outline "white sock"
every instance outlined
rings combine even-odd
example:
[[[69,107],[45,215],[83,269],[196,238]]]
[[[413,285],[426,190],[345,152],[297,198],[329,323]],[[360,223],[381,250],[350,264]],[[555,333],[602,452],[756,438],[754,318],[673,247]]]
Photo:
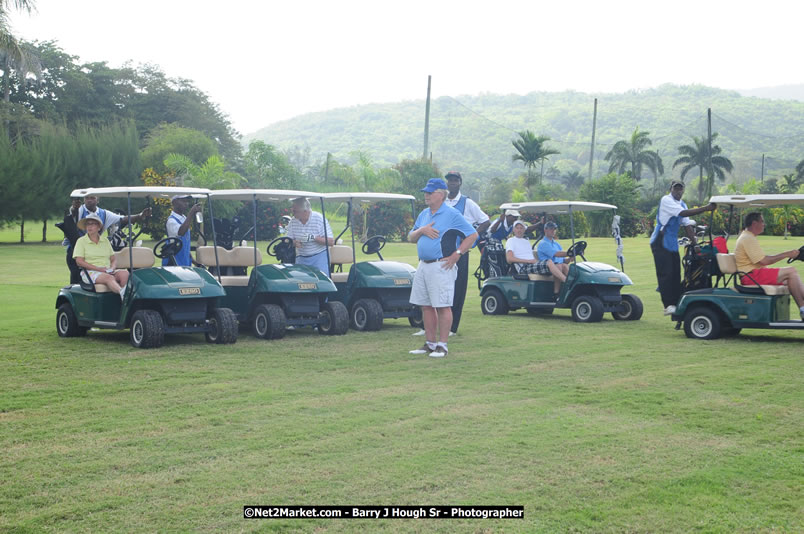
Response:
[[[437,343],[435,342],[427,341],[426,343],[429,349],[431,350],[435,350],[437,345]]]

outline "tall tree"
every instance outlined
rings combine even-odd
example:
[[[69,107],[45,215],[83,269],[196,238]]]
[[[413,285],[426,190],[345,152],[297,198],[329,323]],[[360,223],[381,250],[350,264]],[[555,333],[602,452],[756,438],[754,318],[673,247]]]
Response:
[[[576,191],[583,185],[585,181],[585,177],[581,172],[577,170],[573,170],[561,176],[561,180],[562,184],[566,187],[568,191],[572,192]]]
[[[733,164],[728,158],[720,155],[722,150],[718,145],[712,144],[711,169],[709,165],[708,139],[693,136],[693,145],[685,145],[678,147],[678,152],[682,156],[675,160],[673,167],[681,166],[680,178],[683,182],[689,171],[695,168],[699,168],[698,202],[702,204],[705,194],[710,197],[715,175],[721,182],[725,181],[725,172],[731,173],[733,169]],[[719,134],[713,132],[712,137],[713,143]],[[704,181],[704,173],[708,175],[708,180]]]
[[[517,152],[512,155],[512,161],[522,161],[527,170],[526,186],[530,195],[531,186],[535,185],[533,170],[536,165],[543,162],[548,156],[559,154],[559,151],[545,145],[551,138],[544,136],[537,136],[529,130],[518,133],[520,139],[515,139],[512,143]],[[539,176],[538,184],[542,184],[542,175]]]
[[[36,8],[33,0],[0,0],[0,67],[3,71],[3,100],[9,103],[12,80],[12,70],[16,71],[18,80],[21,85],[25,84],[26,75],[31,72],[37,74],[40,70],[37,57],[21,41],[12,34],[8,18],[11,7],[30,13]]]
[[[662,160],[656,151],[647,149],[652,145],[648,131],[639,131],[639,127],[636,127],[629,140],[619,140],[607,154],[603,160],[610,162],[609,173],[615,172],[621,174],[629,170],[634,180],[640,181],[643,167],[649,168],[655,177],[664,173]]]
[[[804,182],[804,179],[800,179],[798,175],[790,173],[792,174],[783,175],[781,182],[778,185],[779,190],[783,193],[791,194],[797,192],[801,183]]]

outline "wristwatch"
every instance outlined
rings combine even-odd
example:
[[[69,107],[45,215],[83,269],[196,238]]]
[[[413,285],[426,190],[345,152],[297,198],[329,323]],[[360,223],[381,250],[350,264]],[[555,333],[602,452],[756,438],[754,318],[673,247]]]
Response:
[[[457,254],[460,256],[462,253],[460,249],[456,249]]]

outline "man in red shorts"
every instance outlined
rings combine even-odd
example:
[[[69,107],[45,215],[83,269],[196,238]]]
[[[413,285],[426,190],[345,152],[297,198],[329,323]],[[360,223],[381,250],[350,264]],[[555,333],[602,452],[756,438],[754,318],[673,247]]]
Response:
[[[765,266],[774,264],[783,259],[797,259],[800,251],[796,249],[771,256],[765,255],[756,237],[764,231],[765,223],[761,213],[753,212],[746,215],[743,231],[736,242],[735,255],[738,270],[750,274],[741,278],[742,285],[787,285],[792,296],[799,307],[802,320],[804,320],[804,285],[795,267],[769,268]]]

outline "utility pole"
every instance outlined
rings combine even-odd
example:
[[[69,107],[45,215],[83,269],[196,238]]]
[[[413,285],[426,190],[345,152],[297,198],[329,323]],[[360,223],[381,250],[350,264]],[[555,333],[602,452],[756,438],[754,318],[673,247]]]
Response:
[[[591,141],[590,157],[589,164],[589,181],[592,181],[593,164],[595,145],[596,124],[597,106],[597,97],[594,100],[593,125]]]
[[[763,152],[762,156],[761,169],[761,177],[760,181],[762,182],[764,181],[764,177],[765,159],[765,155]]]
[[[709,191],[709,195],[711,198],[713,182],[712,154],[712,139],[711,116],[711,108],[708,108],[707,113],[708,142],[707,144],[708,148],[708,170],[709,178],[708,176],[709,185],[708,189]]]
[[[428,77],[427,96],[426,103],[425,128],[424,131],[424,142],[423,159],[427,159],[428,154],[429,150],[429,125],[430,105],[431,83],[431,77],[429,74]]]
[[[332,153],[327,152],[325,171],[324,183],[328,183],[328,172],[331,154]]]

